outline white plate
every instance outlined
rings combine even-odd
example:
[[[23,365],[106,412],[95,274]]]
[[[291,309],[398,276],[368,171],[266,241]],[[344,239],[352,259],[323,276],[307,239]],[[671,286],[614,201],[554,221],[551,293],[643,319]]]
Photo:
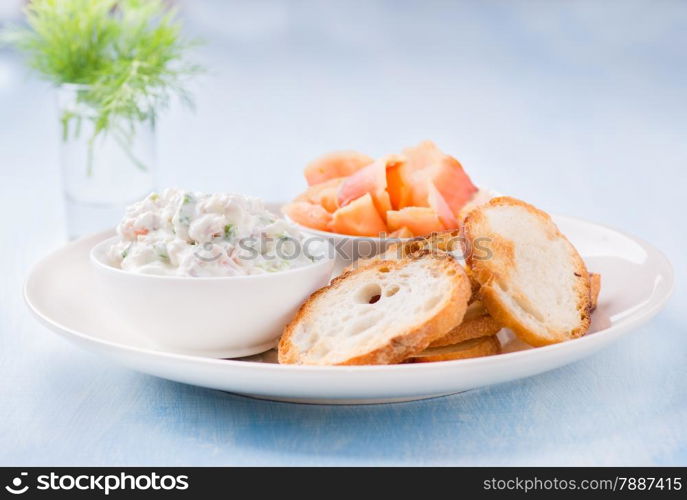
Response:
[[[117,311],[111,309],[98,293],[88,256],[91,247],[112,233],[93,235],[69,244],[37,263],[31,271],[25,287],[25,301],[39,320],[54,331],[78,345],[108,357],[135,370],[175,381],[263,398],[310,403],[370,403],[404,401],[440,396],[538,374],[565,365],[594,353],[650,319],[663,307],[673,288],[673,272],[667,259],[649,244],[602,226],[567,217],[554,217],[560,228],[578,248],[592,272],[602,273],[602,287],[599,306],[594,314],[590,332],[585,337],[556,345],[532,349],[515,340],[511,332],[504,330],[499,334],[507,353],[489,357],[436,363],[361,367],[310,367],[274,364],[274,352],[233,361],[175,354],[154,350],[134,331],[127,330],[118,320]]]

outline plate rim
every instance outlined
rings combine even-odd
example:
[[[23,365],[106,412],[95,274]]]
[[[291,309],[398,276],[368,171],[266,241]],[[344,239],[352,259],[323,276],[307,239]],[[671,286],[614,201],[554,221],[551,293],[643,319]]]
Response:
[[[663,309],[672,296],[675,286],[674,269],[672,264],[663,252],[644,240],[605,224],[588,221],[578,217],[563,215],[552,215],[555,221],[566,219],[573,222],[600,227],[621,235],[636,242],[648,253],[660,260],[666,271],[666,290],[662,296],[642,309],[619,320],[617,324],[594,333],[556,344],[491,356],[468,359],[415,364],[335,366],[297,365],[228,359],[213,358],[176,353],[135,346],[94,337],[61,324],[45,315],[31,300],[29,288],[41,266],[56,253],[65,251],[95,237],[104,238],[111,233],[112,229],[90,234],[61,246],[41,258],[30,267],[27,273],[23,288],[23,298],[33,316],[42,324],[52,331],[63,337],[70,335],[82,341],[133,354],[164,358],[171,361],[231,367],[247,370],[270,370],[284,374],[310,372],[326,374],[348,372],[360,373],[398,371],[416,371],[427,372],[438,371],[457,364],[461,366],[499,364],[506,362],[506,359],[518,359],[523,362],[526,357],[540,357],[568,349],[572,349],[572,345],[580,346],[600,341],[596,337],[607,337],[614,334],[618,335],[633,327],[638,327],[647,322]]]

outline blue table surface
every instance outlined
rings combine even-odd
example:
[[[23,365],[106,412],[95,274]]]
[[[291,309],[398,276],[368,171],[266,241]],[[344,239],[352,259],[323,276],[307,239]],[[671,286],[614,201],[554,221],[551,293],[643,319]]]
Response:
[[[687,31],[687,4],[680,2],[583,3],[377,2],[356,3],[274,2],[180,2],[190,30],[207,40],[198,56],[213,70],[196,83],[197,112],[174,105],[160,122],[158,134],[159,184],[213,191],[241,191],[273,200],[288,199],[304,187],[299,170],[313,156],[331,149],[354,148],[379,156],[429,137],[457,156],[477,183],[526,199],[552,212],[577,215],[638,235],[664,251],[675,267],[677,283],[673,299],[653,321],[593,357],[539,376],[438,399],[399,404],[343,407],[301,405],[261,401],[140,375],[82,351],[47,331],[29,315],[20,293],[30,264],[64,243],[65,228],[58,160],[58,131],[52,89],[27,76],[18,58],[9,51],[0,52],[0,305],[0,465],[602,465],[687,464],[687,363],[685,190],[687,186]]]

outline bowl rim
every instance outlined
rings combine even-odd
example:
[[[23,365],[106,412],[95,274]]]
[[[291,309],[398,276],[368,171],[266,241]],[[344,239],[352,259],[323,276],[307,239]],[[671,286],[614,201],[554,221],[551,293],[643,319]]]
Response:
[[[115,235],[100,241],[91,247],[89,251],[89,259],[92,265],[96,268],[112,274],[130,277],[133,279],[146,279],[192,282],[215,281],[234,281],[256,279],[268,279],[272,277],[293,274],[297,273],[329,266],[333,269],[335,262],[335,254],[331,254],[335,250],[331,241],[325,240],[328,246],[328,252],[324,252],[322,259],[309,265],[293,268],[285,270],[258,274],[231,276],[201,276],[197,277],[180,275],[164,275],[137,273],[114,267],[100,259],[103,254],[102,248],[120,238]]]

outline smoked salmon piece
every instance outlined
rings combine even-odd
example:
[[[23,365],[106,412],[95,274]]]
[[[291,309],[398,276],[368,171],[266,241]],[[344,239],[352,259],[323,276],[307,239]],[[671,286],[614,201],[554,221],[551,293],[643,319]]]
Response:
[[[337,233],[360,236],[377,236],[381,233],[387,233],[387,227],[382,217],[378,211],[370,194],[367,193],[362,196],[341,207],[334,212],[332,220],[329,226],[330,230]]]
[[[384,217],[387,211],[392,209],[391,201],[387,189],[387,170],[396,166],[403,160],[396,155],[390,155],[377,160],[358,171],[344,181],[339,190],[338,197],[339,206],[343,207],[367,193],[371,195],[373,201],[379,213]]]
[[[399,174],[402,179],[402,183],[410,189],[411,193],[409,206],[407,201],[398,207],[408,206],[429,207],[429,184],[424,180],[429,179],[441,194],[453,214],[457,213],[473,196],[477,189],[456,159],[444,153],[431,141],[425,141],[414,147],[406,148],[403,152],[407,162]]]
[[[297,223],[306,227],[318,230],[328,231],[329,225],[332,220],[332,215],[323,208],[322,206],[303,201],[295,201],[282,208],[283,212],[292,220]]]
[[[297,197],[295,201],[302,201],[322,206],[326,210],[329,212],[334,212],[339,206],[337,199],[339,189],[341,185],[345,180],[344,176],[338,178],[334,178],[311,186],[302,194]]]
[[[315,185],[337,177],[348,177],[375,160],[371,157],[355,151],[336,151],[324,155],[314,160],[306,166],[304,173],[308,185]]]
[[[410,238],[414,236],[413,232],[405,226],[404,226],[399,229],[389,234],[389,237],[394,238]]]
[[[432,141],[425,141],[413,147],[406,148],[401,155],[390,155],[374,160],[368,156],[354,151],[338,151],[321,156],[309,164],[304,171],[309,188],[284,210],[291,219],[307,227],[344,234],[363,236],[376,236],[383,232],[391,232],[394,237],[424,236],[433,232],[458,229],[460,224],[460,212],[475,196],[477,189],[456,159],[444,153]]]
[[[387,191],[389,195],[391,204],[394,210],[398,210],[412,204],[412,192],[409,185],[404,180],[409,177],[407,173],[407,163],[404,161],[400,161],[388,167],[386,175]]]
[[[429,207],[433,209],[436,214],[437,214],[445,229],[450,230],[459,228],[458,220],[442,195],[432,181],[428,181],[428,201]]]
[[[425,207],[406,207],[396,211],[391,211],[387,212],[387,223],[390,231],[394,232],[404,227],[411,231],[416,236],[425,236],[434,232],[443,231],[444,227],[437,214],[433,209]]]

